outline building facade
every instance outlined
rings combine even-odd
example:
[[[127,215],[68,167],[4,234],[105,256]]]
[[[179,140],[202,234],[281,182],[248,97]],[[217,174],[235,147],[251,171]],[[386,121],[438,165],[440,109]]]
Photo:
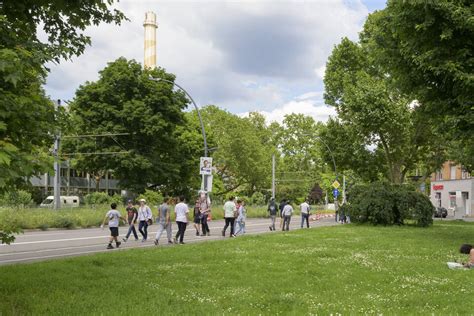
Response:
[[[441,169],[432,175],[431,182],[430,198],[434,206],[439,207],[443,207],[448,210],[448,214],[456,218],[469,217],[474,216],[472,195],[474,191],[474,178],[460,166],[449,161],[444,163]]]
[[[67,162],[61,164],[60,175],[61,195],[74,195],[83,196],[92,192],[98,191],[101,192],[105,192],[109,194],[121,194],[122,192],[118,185],[118,180],[113,177],[110,173],[106,173],[102,178],[96,179],[87,173],[78,171],[72,168],[70,168]],[[31,184],[35,187],[41,188],[45,197],[54,194],[53,186],[54,182],[54,174],[49,174],[47,173],[43,175],[30,178]]]

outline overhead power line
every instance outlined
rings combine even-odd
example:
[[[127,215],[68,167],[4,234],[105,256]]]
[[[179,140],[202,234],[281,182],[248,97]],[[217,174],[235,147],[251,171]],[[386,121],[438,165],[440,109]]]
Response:
[[[94,134],[78,135],[74,135],[62,136],[62,138],[84,138],[103,137],[120,136],[129,135],[132,133],[111,133],[109,134]]]
[[[92,152],[94,153],[89,152],[85,152],[81,153],[82,152],[70,153],[63,153],[60,155],[65,156],[83,155],[106,155],[123,154],[128,154],[132,152],[130,151],[121,151],[119,152]]]

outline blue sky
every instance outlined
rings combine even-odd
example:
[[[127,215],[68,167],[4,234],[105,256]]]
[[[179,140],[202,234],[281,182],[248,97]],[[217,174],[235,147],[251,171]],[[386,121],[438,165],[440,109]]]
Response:
[[[215,104],[237,114],[244,115],[250,111],[258,111],[264,114],[268,121],[281,121],[285,115],[293,112],[307,114],[322,122],[335,113],[332,108],[325,106],[322,98],[325,63],[333,47],[345,36],[355,40],[368,14],[385,6],[385,1],[381,0],[303,0],[273,1],[266,0],[216,1],[170,1],[122,0],[117,6],[132,20],[120,26],[104,25],[90,28],[85,32],[91,36],[92,44],[83,55],[58,65],[50,65],[51,71],[46,84],[46,92],[54,99],[72,100],[77,87],[85,82],[97,80],[99,71],[109,62],[121,56],[143,62],[143,19],[146,11],[155,11],[158,20],[157,45],[158,65],[177,75],[177,82],[189,92],[199,105]]]

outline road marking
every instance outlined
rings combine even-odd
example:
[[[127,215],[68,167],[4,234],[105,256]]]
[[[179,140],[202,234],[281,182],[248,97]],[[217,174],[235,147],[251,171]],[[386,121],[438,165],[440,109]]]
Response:
[[[0,245],[0,247],[6,246],[13,247],[11,246],[22,245],[34,244],[47,243],[60,242],[73,241],[82,240],[95,239],[102,238],[106,239],[110,237],[111,236],[107,235],[105,236],[97,236],[85,237],[81,237],[62,239],[45,240],[31,241],[19,242],[15,242],[9,245],[4,244]],[[246,225],[246,227],[252,227],[266,225],[268,224],[261,223],[259,224],[254,224]],[[156,231],[151,231],[147,234],[152,235],[156,235]],[[209,227],[214,229],[218,229],[219,226],[212,226],[214,227]],[[32,236],[28,236],[26,237],[30,237]]]

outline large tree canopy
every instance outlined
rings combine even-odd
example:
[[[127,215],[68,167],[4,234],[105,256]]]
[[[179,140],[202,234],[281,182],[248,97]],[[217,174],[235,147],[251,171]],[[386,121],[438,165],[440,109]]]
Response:
[[[365,152],[372,146],[383,157],[381,169],[388,179],[396,184],[404,181],[407,174],[417,168],[419,163],[427,160],[433,153],[436,140],[431,123],[420,115],[421,111],[417,104],[393,84],[394,79],[383,70],[373,57],[378,53],[372,46],[354,43],[347,39],[343,39],[341,43],[336,46],[328,60],[325,78],[325,99],[327,104],[335,106],[344,129],[354,140],[360,139],[353,144],[361,143],[365,144]],[[359,169],[358,160],[354,159],[354,170]],[[361,156],[371,157],[369,153],[365,153]]]
[[[474,165],[474,105],[472,100],[474,93],[474,59],[473,52],[474,34],[473,3],[468,0],[406,1],[390,0],[384,10],[371,14],[365,25],[361,37],[361,42],[377,54],[372,55],[376,64],[392,77],[398,88],[412,98],[417,100],[426,119],[433,120],[447,139],[451,141],[450,155],[472,172]]]
[[[52,165],[52,159],[49,149],[52,145],[54,135],[60,127],[58,123],[61,113],[55,112],[53,103],[46,97],[42,87],[47,74],[46,62],[59,62],[61,57],[66,58],[81,54],[90,42],[90,38],[82,34],[87,26],[104,22],[120,23],[125,17],[120,11],[110,11],[109,7],[114,1],[84,0],[80,1],[54,0],[50,1],[38,0],[0,0],[0,192],[24,183],[32,175],[49,170]],[[12,241],[10,233],[17,230],[13,227],[1,228],[0,237],[2,243]],[[38,36],[38,30],[42,27],[47,36],[47,41],[41,41]]]
[[[49,150],[53,142],[53,136],[59,128],[57,118],[60,113],[55,113],[53,103],[46,97],[42,87],[47,73],[45,63],[49,61],[58,61],[62,57],[66,58],[82,53],[90,39],[81,33],[88,25],[97,24],[103,21],[119,23],[124,17],[122,13],[115,11],[109,11],[108,6],[113,2],[93,1],[86,0],[78,2],[61,0],[47,1],[16,0],[0,2],[0,191],[24,182],[30,176],[36,173],[47,171],[52,165],[52,158]],[[38,30],[42,26],[49,40],[42,42],[38,37]]]
[[[115,9],[111,10],[110,7],[114,0],[83,0],[79,1],[59,0],[46,1],[42,0],[8,0],[0,2],[0,16],[4,19],[1,23],[6,23],[9,30],[15,34],[15,38],[10,38],[5,44],[9,47],[20,45],[37,54],[36,58],[42,59],[43,62],[52,60],[58,62],[62,58],[69,58],[73,56],[82,54],[91,41],[83,32],[88,26],[97,25],[103,22],[120,24],[126,18],[123,13]],[[47,34],[47,41],[42,41],[38,36],[39,27]]]
[[[95,153],[91,155],[80,155],[73,156],[76,168],[89,172],[98,177],[110,170],[119,179],[122,187],[140,191],[147,187],[165,186],[172,187],[178,184],[182,178],[180,171],[181,165],[188,159],[182,150],[187,144],[178,142],[177,127],[185,124],[183,109],[187,106],[187,100],[182,92],[173,90],[173,85],[166,82],[157,82],[149,79],[149,75],[174,81],[174,76],[160,68],[152,70],[145,69],[137,62],[119,58],[100,71],[99,79],[95,82],[87,82],[78,89],[70,107],[75,133],[99,135],[128,133],[129,135],[105,137],[71,138],[65,146],[62,156],[69,156],[64,151],[72,151],[78,153]],[[100,154],[121,152],[121,154]]]

